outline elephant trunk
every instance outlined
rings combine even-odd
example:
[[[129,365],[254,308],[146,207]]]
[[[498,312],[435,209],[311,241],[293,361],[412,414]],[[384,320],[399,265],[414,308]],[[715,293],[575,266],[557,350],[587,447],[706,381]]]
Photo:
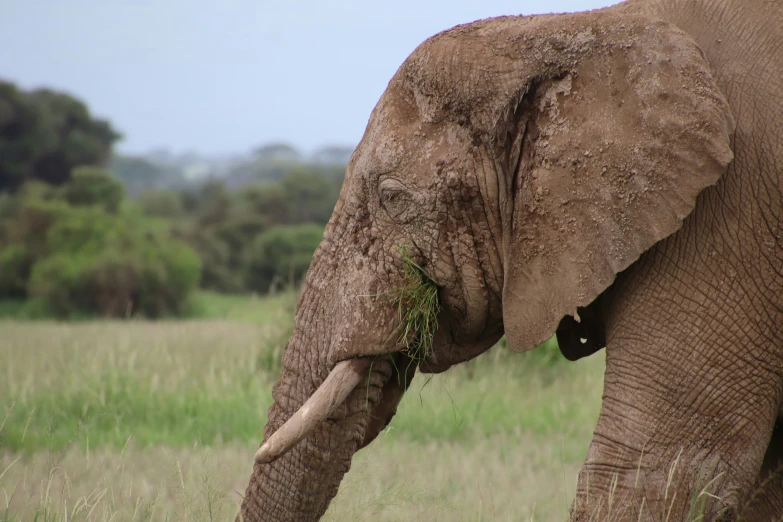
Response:
[[[265,442],[259,451],[237,521],[297,521],[318,520],[326,510],[350,464],[353,454],[365,443],[372,412],[381,401],[382,389],[395,371],[389,357],[372,357],[374,347],[366,346],[368,338],[356,339],[349,334],[357,328],[346,328],[347,318],[361,313],[360,305],[336,306],[335,303],[356,303],[357,299],[346,299],[340,287],[347,274],[333,273],[333,265],[321,249],[316,254],[297,311],[294,331],[286,347],[281,375],[273,390],[273,399],[264,433]]]

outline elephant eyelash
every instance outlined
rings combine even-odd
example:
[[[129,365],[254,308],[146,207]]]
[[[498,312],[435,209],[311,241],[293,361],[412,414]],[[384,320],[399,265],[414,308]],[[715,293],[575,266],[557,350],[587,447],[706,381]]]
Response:
[[[393,190],[384,191],[380,194],[379,199],[381,205],[389,203],[395,200],[401,193],[401,191]]]
[[[388,213],[393,214],[395,218],[403,211],[406,206],[401,203],[411,200],[411,192],[399,181],[392,178],[381,181],[379,189],[380,194],[378,198],[380,206],[384,208]]]

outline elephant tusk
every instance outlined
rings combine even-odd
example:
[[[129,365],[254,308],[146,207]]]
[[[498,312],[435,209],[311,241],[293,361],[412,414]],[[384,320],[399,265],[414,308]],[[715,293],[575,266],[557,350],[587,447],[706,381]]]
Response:
[[[273,434],[258,450],[255,456],[255,461],[259,463],[267,463],[273,461],[289,450],[296,444],[310,434],[314,428],[329,416],[346,398],[356,387],[365,375],[371,362],[370,358],[355,358],[339,362],[332,370],[326,379],[300,409]]]

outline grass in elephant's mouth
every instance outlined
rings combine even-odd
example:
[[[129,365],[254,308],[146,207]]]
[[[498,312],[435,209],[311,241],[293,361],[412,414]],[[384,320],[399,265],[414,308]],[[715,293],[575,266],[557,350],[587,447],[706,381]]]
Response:
[[[405,244],[398,247],[404,265],[403,282],[399,287],[392,289],[388,293],[397,309],[402,330],[397,341],[404,346],[403,353],[415,360],[424,359],[432,350],[433,340],[438,324],[438,315],[440,311],[440,305],[438,299],[438,287],[434,280],[412,259]]]

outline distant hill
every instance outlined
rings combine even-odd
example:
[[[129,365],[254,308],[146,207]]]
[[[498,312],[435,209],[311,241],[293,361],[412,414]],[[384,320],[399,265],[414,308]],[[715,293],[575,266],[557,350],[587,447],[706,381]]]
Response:
[[[146,157],[137,156],[114,155],[109,165],[109,170],[119,179],[123,182],[129,195],[134,196],[144,191],[151,190],[161,190],[166,189],[179,191],[187,189],[188,182],[182,171],[176,168],[152,161]]]
[[[350,147],[345,147],[332,146],[319,149],[314,152],[310,158],[311,161],[315,163],[332,164],[339,164],[346,165],[349,161],[354,149]]]
[[[129,194],[136,195],[145,190],[171,190],[180,191],[196,189],[209,180],[220,180],[230,189],[237,189],[251,184],[278,181],[288,172],[298,165],[319,171],[332,178],[342,175],[353,151],[353,147],[335,146],[325,146],[306,156],[293,146],[283,143],[271,143],[260,146],[246,155],[207,156],[191,152],[178,154],[162,149],[139,155],[115,154],[110,164],[110,170],[124,183]]]

